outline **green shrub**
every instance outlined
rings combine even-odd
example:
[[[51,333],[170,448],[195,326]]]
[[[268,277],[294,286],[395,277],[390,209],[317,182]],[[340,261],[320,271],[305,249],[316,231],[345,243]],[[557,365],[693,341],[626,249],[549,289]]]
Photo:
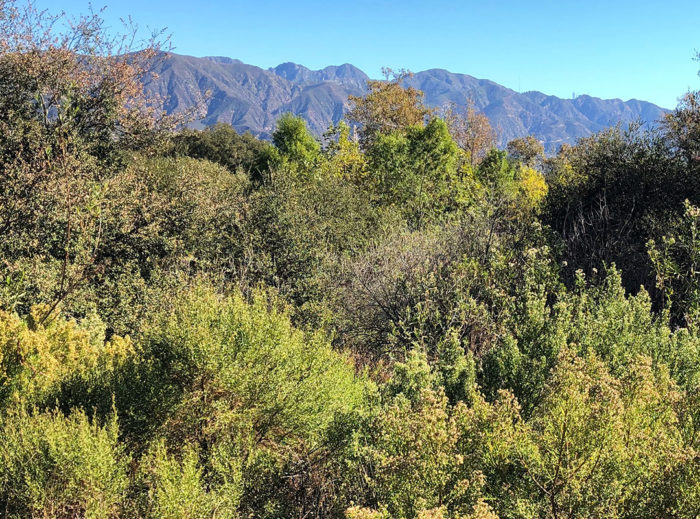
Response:
[[[66,518],[112,518],[120,516],[120,511],[125,502],[128,457],[118,442],[118,429],[116,415],[103,426],[91,420],[81,411],[76,411],[67,417],[57,412],[37,413],[20,411],[0,417],[0,505],[5,517]]]
[[[145,517],[163,519],[204,519],[213,517],[228,518],[238,517],[237,508],[240,491],[238,487],[239,480],[208,491],[203,469],[199,462],[199,454],[194,448],[184,447],[180,460],[168,454],[163,443],[159,441],[141,461],[138,481],[142,490],[140,496],[140,512]]]

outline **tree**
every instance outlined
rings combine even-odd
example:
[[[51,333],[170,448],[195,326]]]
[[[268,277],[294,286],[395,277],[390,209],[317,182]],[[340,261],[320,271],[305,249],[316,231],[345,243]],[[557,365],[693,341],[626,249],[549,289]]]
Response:
[[[580,268],[589,276],[602,271],[606,265],[615,264],[622,270],[625,287],[631,291],[637,291],[642,284],[654,295],[655,290],[651,264],[645,247],[649,239],[660,239],[683,213],[685,199],[697,204],[700,194],[692,172],[669,147],[667,139],[657,132],[642,131],[639,127],[632,126],[628,129],[614,128],[580,140],[577,145],[566,151],[566,155],[548,175],[549,192],[543,213],[543,221],[559,233],[566,246],[564,259],[567,263],[566,273],[569,281],[573,280],[575,271]]]
[[[465,108],[461,110],[454,104],[448,106],[444,111],[444,117],[453,138],[458,145],[466,154],[469,165],[474,169],[483,159],[488,151],[496,144],[496,133],[491,126],[487,117],[482,113],[476,112],[473,102],[470,101]]]
[[[541,162],[544,158],[544,145],[533,136],[526,136],[528,137],[518,138],[511,141],[507,144],[507,150],[510,158],[520,162],[529,167],[539,169],[541,166]]]
[[[340,121],[338,125],[331,125],[325,135],[326,143],[324,147],[324,153],[328,160],[323,167],[328,169],[329,174],[352,182],[358,184],[366,179],[367,171],[367,162],[365,156],[361,151],[355,135],[355,139],[350,137],[350,129],[345,122]]]
[[[111,36],[98,12],[79,18],[61,33],[59,27],[66,17],[38,10],[32,3],[21,9],[14,0],[0,3],[0,182],[0,232],[3,236],[0,257],[22,269],[30,256],[42,256],[41,274],[52,281],[41,297],[56,306],[95,274],[101,244],[105,181],[123,166],[126,151],[139,147],[146,151],[153,145],[165,122],[144,97],[143,85],[162,46],[157,34],[140,45],[134,46],[135,29],[128,28],[125,35]]]
[[[233,173],[244,172],[254,179],[259,181],[263,179],[267,169],[271,166],[268,162],[270,144],[256,138],[248,132],[239,135],[230,124],[218,123],[201,131],[187,129],[173,136],[173,153],[200,159],[206,159],[224,166]]]
[[[369,80],[367,84],[369,92],[364,96],[350,96],[349,99],[353,106],[345,116],[347,120],[360,126],[359,135],[362,148],[366,150],[370,148],[379,135],[385,135],[397,131],[401,132],[412,126],[422,126],[432,111],[423,105],[423,93],[417,89],[403,87],[402,82],[411,75],[409,71],[401,70],[395,73],[389,68],[382,71],[385,75],[385,81]]]
[[[367,153],[369,166],[368,180],[372,189],[376,192],[382,204],[400,207],[404,210],[412,225],[420,226],[425,218],[429,219],[464,205],[468,196],[457,173],[458,149],[448,132],[445,122],[438,118],[432,118],[426,126],[415,125],[401,131],[378,135]]]
[[[682,99],[678,107],[665,117],[664,124],[668,138],[672,144],[682,155],[688,167],[694,171],[697,176],[700,165],[700,91],[689,91]],[[695,59],[700,61],[700,52]]]
[[[272,138],[273,143],[283,158],[296,165],[304,172],[308,173],[309,169],[314,165],[320,153],[320,144],[307,129],[306,122],[302,117],[294,115],[290,113],[285,113],[278,119],[276,129],[273,133]]]

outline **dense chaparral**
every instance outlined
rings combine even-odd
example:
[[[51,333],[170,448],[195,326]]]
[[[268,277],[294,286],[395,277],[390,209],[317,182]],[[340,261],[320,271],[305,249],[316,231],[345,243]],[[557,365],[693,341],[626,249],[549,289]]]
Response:
[[[0,1],[0,509],[1,517],[78,518],[344,517],[350,519],[641,518],[695,518],[700,512],[700,94],[691,91],[657,129],[613,127],[548,156],[534,137],[518,138],[499,151],[487,119],[470,108],[428,109],[419,90],[405,87],[405,70],[367,84],[367,94],[351,98],[353,110],[318,141],[299,116],[283,115],[269,143],[220,123],[204,130],[185,129],[184,119],[164,116],[142,90],[163,48],[157,37],[135,45],[129,36],[111,37],[98,13],[78,20],[57,36],[58,17],[12,1]]]

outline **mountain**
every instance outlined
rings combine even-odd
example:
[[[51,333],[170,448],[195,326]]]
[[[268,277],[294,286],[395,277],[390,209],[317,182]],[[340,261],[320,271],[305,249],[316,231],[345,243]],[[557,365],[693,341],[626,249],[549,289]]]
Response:
[[[406,81],[407,85],[420,89],[425,93],[425,102],[431,106],[442,106],[451,102],[462,106],[471,100],[477,109],[488,117],[493,127],[497,129],[502,143],[518,137],[532,134],[545,144],[547,151],[552,152],[563,143],[573,143],[579,138],[587,136],[619,123],[626,124],[639,120],[650,125],[654,124],[668,111],[648,102],[633,100],[625,102],[619,99],[605,100],[585,95],[570,99],[563,99],[534,91],[519,93],[488,80],[477,79],[469,75],[451,73],[440,68],[417,73]]]
[[[148,93],[162,100],[163,107],[169,113],[183,111],[203,102],[205,112],[204,117],[192,126],[203,127],[219,122],[229,123],[240,132],[247,131],[266,139],[274,129],[276,119],[286,111],[303,116],[314,134],[321,135],[331,122],[337,123],[349,107],[348,95],[361,95],[365,92],[368,76],[358,68],[348,64],[315,70],[293,63],[284,63],[269,69],[264,69],[227,57],[197,57],[170,54],[155,67],[158,77],[146,87]],[[570,143],[615,124],[638,121],[654,125],[667,111],[651,103],[637,100],[623,101],[618,99],[606,100],[584,95],[571,99],[563,99],[538,92],[519,93],[494,82],[440,69],[416,72],[405,84],[423,90],[427,105],[439,107],[452,102],[462,107],[471,101],[477,109],[485,114],[497,130],[502,144],[516,137],[533,135],[543,142],[547,151],[552,152],[563,143]]]

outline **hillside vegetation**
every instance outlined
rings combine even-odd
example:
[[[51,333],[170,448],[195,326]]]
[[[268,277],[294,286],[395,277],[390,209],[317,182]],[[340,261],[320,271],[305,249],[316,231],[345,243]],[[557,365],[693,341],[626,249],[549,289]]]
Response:
[[[7,518],[266,518],[429,519],[696,518],[700,511],[700,96],[691,92],[658,130],[613,127],[548,156],[535,138],[516,139],[499,151],[485,117],[471,109],[431,110],[403,72],[367,84],[366,93],[352,98],[348,117],[317,141],[299,116],[280,116],[269,143],[221,124],[200,131],[184,129],[184,120],[162,115],[142,93],[162,49],[155,39],[132,48],[131,39],[110,37],[98,15],[82,18],[58,36],[61,19],[8,1],[0,3],[0,514]]]

